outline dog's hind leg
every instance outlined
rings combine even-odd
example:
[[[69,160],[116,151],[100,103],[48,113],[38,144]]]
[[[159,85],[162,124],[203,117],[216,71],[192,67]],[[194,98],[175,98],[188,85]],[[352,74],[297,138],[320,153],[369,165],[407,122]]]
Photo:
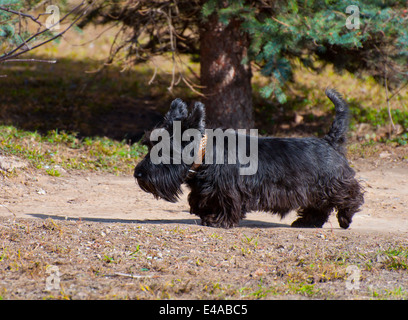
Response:
[[[304,228],[321,228],[328,219],[329,216],[333,209],[332,207],[309,207],[305,208],[300,208],[298,211],[299,218],[292,223],[291,227]]]
[[[345,209],[340,209],[337,214],[338,221],[341,228],[347,229],[350,225],[352,221],[352,218],[354,215],[358,210],[357,208],[346,208],[348,209],[343,208]]]
[[[340,198],[339,196],[338,203],[336,206],[337,210],[338,210],[337,217],[340,227],[347,229],[352,222],[352,218],[356,212],[358,212],[360,207],[364,202],[364,198],[359,183],[353,179],[350,184],[348,184],[347,188],[344,188],[344,192],[347,194],[342,194]]]

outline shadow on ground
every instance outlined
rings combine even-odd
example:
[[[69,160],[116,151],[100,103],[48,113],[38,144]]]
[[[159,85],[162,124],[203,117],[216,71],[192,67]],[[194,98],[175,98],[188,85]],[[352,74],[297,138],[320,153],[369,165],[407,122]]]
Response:
[[[85,221],[105,223],[113,223],[136,224],[150,224],[154,225],[167,224],[174,224],[181,225],[179,224],[192,225],[200,225],[200,219],[153,219],[151,220],[147,219],[143,220],[131,219],[122,219],[114,218],[110,219],[104,218],[97,218],[81,217],[77,218],[60,216],[56,215],[38,214],[27,214],[30,216],[41,219],[46,219],[50,218],[54,220],[79,221]],[[242,220],[239,227],[252,228],[290,228],[290,226],[286,224],[267,222],[263,221],[251,220]]]

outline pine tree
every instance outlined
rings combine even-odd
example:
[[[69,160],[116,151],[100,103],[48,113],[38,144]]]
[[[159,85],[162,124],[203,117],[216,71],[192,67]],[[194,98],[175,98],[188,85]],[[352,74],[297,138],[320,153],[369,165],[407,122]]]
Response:
[[[344,0],[265,0],[261,1],[227,0],[190,1],[184,0],[131,0],[123,2],[114,0],[97,0],[96,5],[83,24],[92,22],[98,24],[119,23],[122,27],[113,44],[109,63],[118,56],[125,57],[130,64],[146,61],[157,55],[170,54],[175,65],[173,80],[170,85],[170,90],[179,78],[193,90],[198,91],[197,87],[183,74],[178,54],[190,54],[196,59],[200,54],[201,72],[201,85],[207,98],[206,105],[209,119],[216,125],[246,128],[252,125],[252,112],[251,65],[255,64],[260,67],[262,75],[269,79],[269,84],[260,89],[265,98],[274,98],[283,104],[286,100],[284,85],[293,79],[293,73],[298,62],[309,68],[317,68],[317,62],[331,63],[338,71],[346,70],[355,74],[366,72],[379,82],[392,88],[397,88],[407,82],[408,13],[406,0],[357,0],[352,2]]]
[[[345,70],[355,73],[366,71],[382,84],[386,77],[389,84],[395,87],[407,81],[408,43],[408,10],[406,1],[393,1],[369,0],[352,2],[343,0],[285,1],[270,1],[268,7],[263,1],[263,7],[254,1],[235,1],[227,8],[220,8],[220,1],[210,0],[203,7],[203,17],[216,13],[221,21],[228,23],[232,17],[239,16],[242,20],[242,29],[249,33],[251,40],[248,58],[260,66],[263,75],[270,78],[270,84],[260,90],[265,98],[273,95],[281,102],[286,102],[286,97],[282,89],[285,83],[291,80],[296,62],[300,61],[305,67],[314,68],[317,61],[325,61],[333,64],[337,71]]]

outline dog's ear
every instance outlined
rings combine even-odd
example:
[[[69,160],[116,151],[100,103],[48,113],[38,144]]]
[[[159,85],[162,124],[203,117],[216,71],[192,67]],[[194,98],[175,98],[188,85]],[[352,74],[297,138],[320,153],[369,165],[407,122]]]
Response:
[[[176,98],[178,99],[173,100],[170,106],[170,110],[168,112],[165,117],[165,119],[171,122],[173,121],[177,121],[184,120],[187,116],[188,115],[187,106],[180,98]]]
[[[190,128],[194,128],[198,129],[201,133],[204,133],[205,127],[205,109],[204,105],[200,102],[195,102],[194,106],[192,111],[188,117],[187,121],[189,129]]]

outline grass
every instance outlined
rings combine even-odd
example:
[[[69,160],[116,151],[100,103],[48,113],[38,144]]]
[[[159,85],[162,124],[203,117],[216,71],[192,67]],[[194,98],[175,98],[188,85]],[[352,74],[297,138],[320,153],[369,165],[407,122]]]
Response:
[[[382,251],[379,251],[377,256],[382,257],[383,263],[383,267],[390,270],[408,270],[408,250],[407,248],[403,248],[397,247],[399,248],[390,248],[386,250]]]
[[[304,132],[322,136],[328,130],[334,114],[334,107],[324,94],[324,88],[333,87],[342,93],[350,107],[352,136],[363,143],[369,142],[378,143],[393,143],[397,145],[406,145],[408,141],[408,88],[404,88],[393,97],[390,101],[391,116],[397,128],[397,133],[389,134],[390,124],[387,106],[385,89],[370,76],[362,74],[358,76],[345,72],[341,74],[336,73],[330,65],[323,67],[317,72],[304,68],[300,64],[295,72],[293,83],[288,83],[285,93],[288,97],[287,103],[278,105],[272,101],[266,101],[261,98],[258,91],[263,85],[267,85],[268,80],[255,73],[253,82],[256,117],[261,134],[268,134],[268,130],[274,127],[278,134],[282,131],[286,134],[297,131],[297,126]],[[298,124],[292,124],[295,114],[302,116],[302,121]],[[369,129],[360,136],[359,130],[362,123]],[[285,123],[284,128],[290,128],[285,131],[282,130],[281,122]]]
[[[36,297],[55,298],[77,298],[77,292],[90,292],[100,298],[116,298],[171,299],[272,299],[277,298],[340,299],[404,299],[408,298],[404,278],[407,253],[404,240],[388,239],[389,247],[375,251],[376,243],[356,243],[362,252],[348,252],[349,241],[341,241],[341,235],[319,245],[309,244],[306,250],[302,248],[303,241],[296,243],[296,248],[282,252],[276,249],[276,243],[295,238],[296,234],[278,233],[275,238],[269,231],[257,232],[248,229],[245,236],[239,231],[220,231],[214,236],[214,231],[193,227],[186,227],[175,230],[173,226],[134,226],[111,224],[109,230],[97,223],[88,223],[79,225],[75,222],[48,220],[19,223],[5,222],[5,242],[0,245],[0,263],[3,267],[2,277],[16,279],[19,283],[4,281],[6,285],[0,288],[0,295],[9,300],[18,288],[33,285],[30,290],[36,291]],[[37,289],[45,286],[46,268],[50,265],[58,265],[63,275],[60,293],[45,293]],[[361,273],[360,288],[352,291],[346,289],[347,269],[350,265],[358,266]],[[257,240],[259,245],[249,257],[230,252],[232,244],[237,243],[253,246]],[[370,260],[374,266],[369,269],[364,267],[364,263]],[[234,261],[226,262],[224,256],[230,256]],[[177,245],[162,246],[164,241]],[[129,246],[129,240],[135,244]],[[385,257],[379,260],[378,256]]]
[[[43,169],[48,175],[59,177],[62,170],[80,170],[101,171],[117,173],[130,173],[136,162],[146,151],[145,147],[138,144],[129,145],[124,141],[120,142],[104,137],[88,137],[81,139],[74,134],[70,134],[64,131],[53,130],[44,135],[34,132],[18,129],[12,126],[0,126],[0,147],[5,152],[25,159],[29,161],[31,165],[38,169]]]
[[[292,283],[288,284],[288,293],[296,294],[304,296],[311,297],[315,296],[319,293],[319,289],[315,289],[315,285],[299,282],[301,283]]]
[[[296,282],[289,280],[285,283],[276,284],[272,285],[267,285],[263,283],[263,279],[261,278],[258,283],[257,288],[243,287],[238,289],[238,292],[241,298],[263,299],[268,298],[279,296],[295,295],[300,296],[311,297],[319,297],[320,291],[314,284],[310,284],[303,282]],[[235,291],[234,294],[238,294]]]
[[[61,174],[57,169],[53,168],[54,169],[47,169],[46,171],[48,175],[52,176],[57,177],[61,176]]]

